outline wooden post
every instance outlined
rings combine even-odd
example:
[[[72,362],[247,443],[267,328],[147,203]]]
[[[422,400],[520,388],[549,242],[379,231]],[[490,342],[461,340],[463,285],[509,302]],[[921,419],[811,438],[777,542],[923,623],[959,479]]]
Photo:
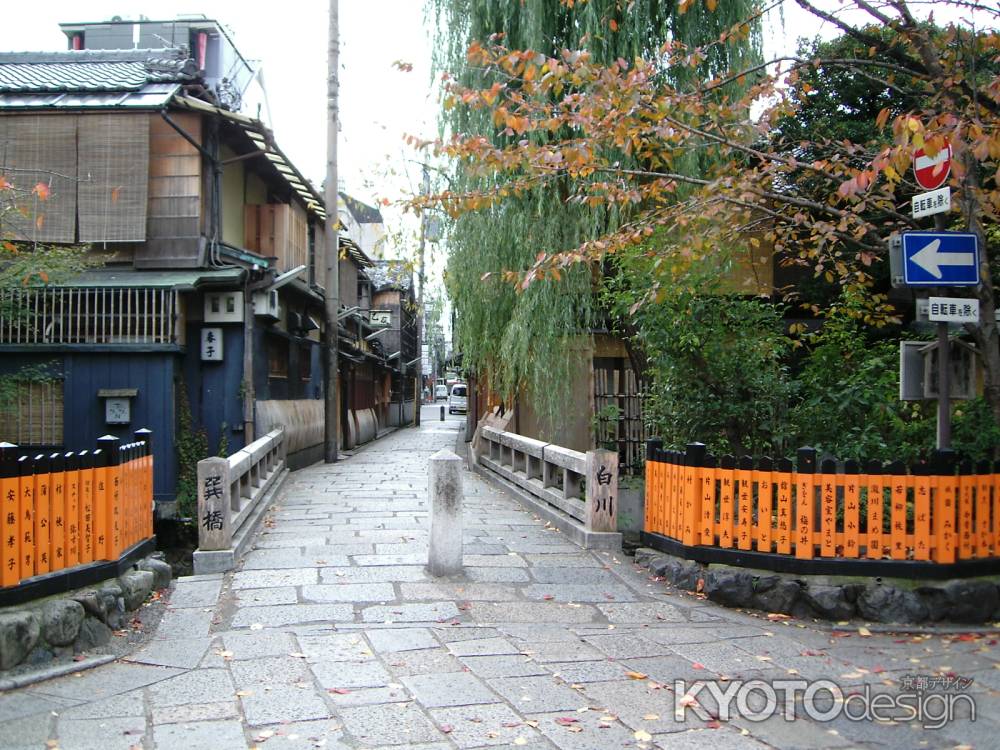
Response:
[[[738,481],[738,548],[742,550],[750,550],[752,543],[753,519],[753,490],[752,486],[753,460],[750,456],[744,456],[739,459],[738,469],[735,473]]]
[[[66,502],[65,524],[66,538],[65,550],[67,567],[76,566],[80,561],[79,549],[80,535],[80,507],[78,458],[74,452],[66,452],[64,456],[65,467],[64,482],[64,490]]]
[[[854,460],[847,460],[845,464],[845,471],[843,529],[844,538],[843,556],[849,558],[859,557],[860,551],[860,468],[858,462]]]
[[[80,559],[81,564],[94,562],[94,481],[93,454],[87,450],[78,452],[80,508],[79,537]]]
[[[135,437],[143,446],[142,473],[143,480],[142,487],[142,504],[148,503],[149,509],[148,515],[144,509],[142,513],[143,525],[143,538],[151,538],[153,534],[153,518],[155,511],[154,488],[154,466],[152,436],[152,431],[147,428],[142,428],[134,432]]]
[[[728,454],[721,457],[719,470],[720,484],[720,506],[718,543],[720,547],[729,548],[733,546],[735,529],[734,494],[736,458]]]
[[[29,578],[35,575],[34,504],[34,462],[30,456],[24,455],[19,460],[19,490],[21,537],[20,563],[22,579]]]
[[[990,490],[990,462],[981,460],[976,467],[976,557],[990,557],[993,546],[993,537],[990,524],[991,513]],[[999,524],[1000,519],[996,519]]]
[[[662,448],[662,441],[656,438],[647,440],[646,448],[644,501],[644,530],[653,533],[663,533],[659,523],[659,510],[664,502],[660,478],[662,466],[660,459],[660,452]]]
[[[774,481],[777,488],[777,506],[776,547],[779,554],[790,554],[792,543],[792,488],[793,482],[791,461],[786,458],[781,458],[776,461],[775,467],[776,471]]]
[[[902,462],[894,461],[886,469],[891,490],[890,543],[890,555],[893,560],[903,560],[907,558],[906,536],[907,528],[906,508],[908,488],[913,486],[913,477],[907,475],[905,467]]]
[[[67,567],[66,548],[66,511],[64,457],[62,453],[54,453],[49,455],[51,483],[51,504],[52,512],[51,521],[52,537],[51,562],[50,569],[55,572]]]
[[[588,531],[607,532],[617,532],[618,493],[618,452],[603,450],[591,450],[586,453],[586,527]]]
[[[231,512],[231,480],[228,460],[220,457],[211,457],[198,462],[197,476],[198,486],[198,508],[199,550],[229,550],[232,545]]]
[[[773,513],[773,460],[769,457],[761,457],[758,461],[758,465],[754,473],[754,478],[757,484],[758,509],[756,522],[758,538],[757,537],[756,551],[770,553],[772,549]]]
[[[828,459],[821,462],[820,487],[821,508],[820,513],[821,537],[821,557],[836,557],[836,528],[837,484],[836,465],[834,461]]]
[[[120,486],[119,467],[120,455],[118,438],[112,435],[105,435],[98,439],[104,471],[104,483],[105,557],[109,560],[117,560],[122,550],[121,543],[121,512],[119,506],[119,496]]]

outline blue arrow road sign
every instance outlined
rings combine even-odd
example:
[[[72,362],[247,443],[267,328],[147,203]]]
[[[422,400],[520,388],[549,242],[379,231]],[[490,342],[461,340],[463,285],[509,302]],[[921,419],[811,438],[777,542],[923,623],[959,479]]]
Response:
[[[979,282],[979,259],[978,240],[976,234],[952,232],[909,232],[902,235],[905,284],[912,286],[976,286]]]

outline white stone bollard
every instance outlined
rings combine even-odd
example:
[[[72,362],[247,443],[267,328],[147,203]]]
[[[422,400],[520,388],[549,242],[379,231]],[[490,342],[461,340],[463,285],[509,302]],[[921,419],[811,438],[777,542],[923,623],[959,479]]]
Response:
[[[442,449],[430,458],[429,481],[430,528],[428,571],[435,576],[453,575],[462,572],[463,538],[463,528],[462,511],[463,497],[461,471],[462,461],[454,452]]]

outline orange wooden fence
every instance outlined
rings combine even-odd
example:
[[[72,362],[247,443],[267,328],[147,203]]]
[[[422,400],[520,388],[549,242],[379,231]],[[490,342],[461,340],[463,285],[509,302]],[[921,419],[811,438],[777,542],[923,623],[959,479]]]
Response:
[[[116,560],[134,545],[153,536],[153,461],[149,431],[141,430],[136,432],[137,442],[121,445],[113,435],[99,438],[97,450],[21,456],[17,446],[0,443],[0,528],[3,552],[0,573],[0,588],[12,587],[29,578],[104,560]]]
[[[944,563],[1000,556],[1000,469],[987,462],[956,464],[945,457],[907,469],[902,463],[868,462],[863,471],[857,462],[824,461],[817,466],[815,450],[800,449],[795,466],[789,459],[711,457],[700,444],[689,446],[686,452],[663,450],[652,440],[647,450],[644,530],[688,544],[794,556],[800,559],[825,558],[911,560]]]

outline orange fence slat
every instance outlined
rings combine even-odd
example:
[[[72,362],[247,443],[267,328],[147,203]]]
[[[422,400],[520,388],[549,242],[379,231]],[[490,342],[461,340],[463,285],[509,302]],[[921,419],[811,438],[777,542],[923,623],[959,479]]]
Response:
[[[973,558],[974,538],[974,492],[976,480],[972,473],[972,467],[970,463],[959,473],[958,502],[958,555],[960,559],[969,559]]]
[[[980,558],[988,557],[992,554],[994,537],[992,531],[991,506],[990,468],[988,462],[982,462],[977,466],[976,481],[976,556]]]
[[[720,462],[721,467],[718,471],[719,483],[720,510],[719,514],[718,527],[719,546],[725,548],[731,548],[734,542],[735,524],[734,506],[735,474],[735,459],[731,456],[723,456]]]
[[[19,471],[20,555],[19,562],[22,579],[33,577],[35,573],[34,511],[34,495],[33,462],[29,456],[23,456],[20,461],[21,466]]]
[[[814,546],[815,512],[816,505],[815,494],[816,453],[814,449],[805,448],[798,450],[795,480],[795,554],[798,559],[813,559],[815,552]]]
[[[36,570],[38,574],[48,573],[51,568],[51,518],[50,477],[47,460],[44,456],[38,454],[35,458],[34,490],[35,504],[35,520]]]
[[[80,456],[81,464],[79,471],[80,503],[80,563],[89,563],[95,560],[93,519],[94,521],[94,480],[93,457],[90,451],[83,451]]]
[[[930,548],[936,544],[931,533],[931,520],[932,492],[937,495],[937,488],[929,475],[924,470],[913,477],[914,498],[913,503],[913,526],[914,540],[913,557],[917,560],[930,560]]]
[[[845,462],[844,487],[843,532],[842,555],[847,558],[857,558],[860,554],[860,502],[861,496],[860,489],[862,481],[867,481],[860,476],[857,462],[852,460]]]
[[[0,528],[2,535],[0,542],[3,552],[0,573],[0,586],[16,586],[20,581],[19,547],[20,531],[20,523],[18,494],[19,486],[18,469],[12,448],[0,448],[0,494],[2,513],[0,520]]]
[[[866,556],[870,559],[881,559],[883,552],[884,496],[884,478],[881,473],[881,464],[873,460],[866,468],[867,474],[867,490],[866,494],[867,512],[867,545]]]
[[[905,474],[905,468],[899,462],[894,462],[889,469],[890,474],[889,478],[891,489],[890,542],[890,554],[892,559],[906,559],[908,549],[906,541],[907,527],[907,498],[909,490],[912,486],[912,477]]]
[[[66,563],[68,567],[77,565],[80,561],[79,552],[79,537],[80,515],[78,457],[73,453],[66,453],[65,485],[66,511],[65,523],[66,529]]]
[[[52,534],[51,541],[52,545],[50,569],[54,571],[61,570],[67,566],[66,560],[65,539],[66,511],[64,459],[63,455],[58,453],[50,455],[51,469],[51,480],[50,493],[52,514],[51,525]]]
[[[950,563],[955,561],[957,536],[956,522],[958,479],[954,476],[939,475],[934,477],[919,477],[934,488],[933,523],[933,539],[930,543],[936,548],[933,557],[935,562]],[[915,559],[923,560],[930,559],[922,554],[924,529],[919,525],[915,527]],[[921,499],[919,494],[917,498],[916,518],[918,525],[924,519],[919,503]]]
[[[752,464],[745,458],[740,458],[739,468],[735,473],[737,484],[737,547],[742,550],[750,550],[752,545],[752,521],[753,509]]]
[[[832,461],[824,461],[821,473],[818,477],[820,485],[820,525],[821,557],[836,557],[836,546],[837,486],[838,476],[833,472],[834,466]]]
[[[699,511],[701,519],[700,524],[700,537],[699,544],[716,546],[716,524],[717,494],[717,480],[718,470],[715,466],[716,461],[712,458],[711,462],[707,460],[701,472],[701,486]]]
[[[757,488],[757,517],[756,522],[757,532],[757,540],[756,549],[760,552],[771,552],[773,535],[773,481],[772,462],[770,458],[760,458],[757,469],[753,473]]]
[[[777,490],[776,525],[776,534],[775,538],[778,554],[790,554],[793,540],[792,523],[793,518],[792,499],[792,489],[794,482],[791,463],[788,459],[779,459],[775,466],[774,482]]]

